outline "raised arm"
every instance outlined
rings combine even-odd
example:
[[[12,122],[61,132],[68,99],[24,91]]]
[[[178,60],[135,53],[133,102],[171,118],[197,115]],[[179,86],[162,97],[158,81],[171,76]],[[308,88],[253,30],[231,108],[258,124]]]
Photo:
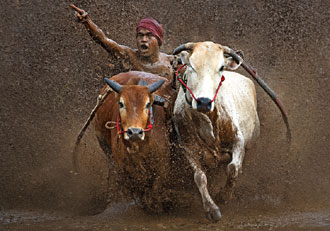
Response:
[[[114,54],[118,56],[125,57],[127,56],[127,50],[131,48],[129,48],[125,46],[120,45],[114,41],[108,38],[102,30],[92,21],[87,12],[82,9],[79,8],[72,4],[71,3],[70,7],[75,10],[76,15],[78,22],[80,22],[84,24],[89,33],[93,39],[109,52]]]

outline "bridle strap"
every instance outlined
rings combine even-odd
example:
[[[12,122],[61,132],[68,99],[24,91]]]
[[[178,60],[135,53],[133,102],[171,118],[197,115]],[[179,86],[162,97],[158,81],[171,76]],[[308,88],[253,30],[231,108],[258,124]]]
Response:
[[[149,110],[148,115],[149,113],[149,124],[148,124],[146,129],[143,130],[143,132],[150,131],[152,129],[153,125],[152,126],[153,122],[152,107],[150,107]],[[117,118],[117,132],[119,135],[127,132],[127,130],[120,130],[119,123],[120,125],[120,113],[118,113]]]
[[[185,94],[185,99],[187,104],[191,107],[192,107],[192,101],[189,101],[187,97],[187,94]]]
[[[199,101],[195,96],[191,90],[184,81],[180,76],[179,78],[179,72],[182,68],[186,66],[186,64],[183,65],[177,70],[176,75],[177,78],[184,87],[189,91],[191,95],[196,101],[196,102],[200,102]],[[222,75],[221,79],[218,86],[215,94],[212,100],[211,99],[211,103],[215,101],[216,97],[221,86],[223,81],[225,80],[225,77]],[[191,106],[192,106],[192,102],[188,100],[187,95],[186,97],[186,92],[185,94],[185,98],[187,103]]]
[[[181,83],[182,84],[183,84],[190,93],[191,95],[196,101],[197,103],[199,101],[194,95],[190,88],[185,84],[181,78],[178,78],[178,79]]]
[[[222,76],[217,89],[213,99],[212,98],[211,104],[214,100],[215,102],[216,97],[221,86],[223,81],[225,80],[225,78],[222,74]]]
[[[117,132],[118,134],[122,134],[128,131],[125,130],[121,131],[119,127],[120,121],[119,123],[120,117],[120,113],[118,113],[117,118]]]

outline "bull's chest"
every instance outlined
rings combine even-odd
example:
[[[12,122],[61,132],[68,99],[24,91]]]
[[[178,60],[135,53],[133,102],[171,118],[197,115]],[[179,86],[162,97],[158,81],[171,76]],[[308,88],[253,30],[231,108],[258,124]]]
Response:
[[[112,155],[114,155],[115,165],[119,173],[125,174],[132,179],[142,181],[146,181],[160,174],[160,172],[167,160],[165,160],[163,156],[159,155],[158,154],[156,147],[135,147],[134,152],[132,146],[125,145],[123,144],[121,148],[121,152],[116,152]]]
[[[231,156],[231,151],[233,142],[234,142],[236,131],[231,121],[226,119],[221,119],[217,113],[217,112],[207,114],[203,114],[196,111],[192,111],[188,116],[183,117],[181,122],[178,124],[180,133],[180,137],[185,145],[185,147],[192,151],[191,154],[195,156],[194,158],[198,159],[206,165],[211,166],[217,166],[221,162],[226,162],[230,160]]]

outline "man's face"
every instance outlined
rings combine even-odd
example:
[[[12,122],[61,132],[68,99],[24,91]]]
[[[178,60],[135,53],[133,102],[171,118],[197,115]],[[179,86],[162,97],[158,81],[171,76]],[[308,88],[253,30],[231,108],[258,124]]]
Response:
[[[152,34],[149,30],[142,28],[137,34],[137,39],[136,37],[137,42],[137,46],[139,51],[141,55],[147,57],[152,55],[157,52],[158,52],[159,49],[158,42],[157,38],[154,36]]]

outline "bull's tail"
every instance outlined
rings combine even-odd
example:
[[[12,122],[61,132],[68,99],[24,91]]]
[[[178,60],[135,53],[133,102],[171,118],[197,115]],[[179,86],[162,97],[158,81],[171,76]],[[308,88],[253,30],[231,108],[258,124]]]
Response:
[[[112,89],[111,88],[107,86],[104,93],[99,95],[97,99],[97,102],[95,106],[91,112],[89,117],[86,121],[84,125],[80,131],[77,137],[74,148],[72,152],[72,162],[73,168],[75,173],[78,173],[79,169],[77,159],[77,154],[79,145],[82,138],[90,123],[93,119],[94,118],[96,113],[99,108],[103,103],[106,98],[112,91]]]
[[[290,128],[287,114],[281,102],[274,92],[263,80],[257,73],[249,64],[244,61],[243,61],[241,65],[254,79],[263,89],[271,98],[280,110],[282,115],[282,117],[286,125],[287,131],[286,135],[289,143],[291,142],[291,132]]]

